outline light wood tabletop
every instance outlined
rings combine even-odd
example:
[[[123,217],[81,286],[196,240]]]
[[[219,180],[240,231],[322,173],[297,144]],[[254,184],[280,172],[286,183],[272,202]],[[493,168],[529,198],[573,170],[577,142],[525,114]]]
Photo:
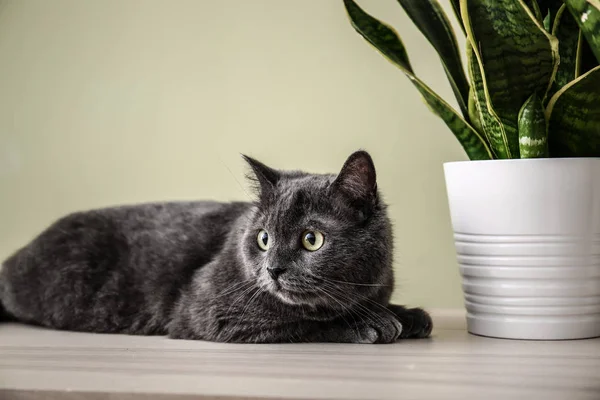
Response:
[[[496,339],[475,336],[466,332],[461,311],[441,310],[432,313],[436,327],[430,339],[402,341],[391,345],[301,344],[262,345],[228,344],[174,340],[158,337],[142,337],[61,332],[15,324],[0,324],[0,399],[136,399],[162,400],[186,398],[209,399],[444,399],[569,399],[600,399],[600,339],[568,341],[523,341]]]

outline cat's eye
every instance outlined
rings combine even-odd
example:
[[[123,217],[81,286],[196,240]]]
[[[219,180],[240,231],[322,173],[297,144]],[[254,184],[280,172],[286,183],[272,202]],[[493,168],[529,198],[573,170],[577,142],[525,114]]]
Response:
[[[306,230],[302,235],[302,244],[304,248],[310,251],[315,251],[321,248],[324,242],[324,237],[322,233],[318,231],[314,230]]]
[[[268,250],[269,246],[269,236],[267,232],[266,231],[261,229],[258,233],[257,238],[257,242],[260,249],[264,251]]]

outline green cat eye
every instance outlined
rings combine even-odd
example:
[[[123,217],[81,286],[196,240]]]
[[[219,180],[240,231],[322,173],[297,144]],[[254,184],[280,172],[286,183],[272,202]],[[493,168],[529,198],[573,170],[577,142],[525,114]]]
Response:
[[[322,233],[318,231],[308,230],[302,234],[302,244],[304,248],[310,251],[315,251],[321,248],[324,242],[324,237]]]
[[[257,242],[260,249],[264,251],[268,250],[269,246],[269,236],[267,232],[266,231],[261,229],[258,233],[257,238]]]

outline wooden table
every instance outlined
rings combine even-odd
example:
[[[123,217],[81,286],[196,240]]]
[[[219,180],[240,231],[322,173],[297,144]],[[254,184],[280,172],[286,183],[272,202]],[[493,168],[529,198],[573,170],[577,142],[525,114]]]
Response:
[[[152,399],[265,399],[272,398],[295,399],[526,399],[530,400],[545,399],[600,399],[600,339],[546,342],[491,339],[468,334],[465,329],[464,316],[460,311],[443,310],[432,312],[436,326],[431,339],[405,341],[389,345],[301,344],[265,345],[227,344],[174,340],[158,337],[142,337],[61,332],[13,324],[0,324],[0,399]]]

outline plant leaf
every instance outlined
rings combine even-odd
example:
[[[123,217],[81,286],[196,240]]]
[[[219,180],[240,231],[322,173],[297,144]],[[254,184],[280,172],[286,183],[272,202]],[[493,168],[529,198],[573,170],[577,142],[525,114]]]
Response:
[[[545,29],[547,32],[551,32],[551,15],[549,10],[548,13],[544,19],[543,20],[543,25]]]
[[[564,4],[564,0],[537,0],[540,9],[542,14],[548,16],[549,14],[549,26],[551,27],[554,25],[558,11]],[[551,30],[547,29],[548,33]]]
[[[548,140],[551,157],[600,157],[600,65],[593,69],[565,86],[551,98],[546,109],[546,117],[549,122]]]
[[[525,0],[525,3],[534,14],[538,22],[542,23],[543,19],[542,13],[541,11],[537,0]]]
[[[462,20],[461,16],[460,7],[460,0],[450,0],[451,5],[455,16],[458,21],[461,28],[464,34],[465,33],[466,34]]]
[[[495,158],[502,159],[510,158],[509,156],[510,152],[505,129],[501,122],[495,114],[489,112],[487,99],[486,101],[485,87],[479,63],[475,56],[474,51],[471,45],[467,42],[467,60],[470,76],[473,99],[473,107],[478,116],[481,126],[480,132],[483,132],[490,146]]]
[[[482,137],[449,105],[418,78],[412,72],[407,54],[401,40],[393,29],[365,12],[352,0],[344,0],[344,4],[353,28],[385,57],[402,71],[406,75],[421,94],[431,110],[442,119],[454,134],[471,160],[484,160],[493,158],[491,151]]]
[[[468,107],[469,85],[464,72],[455,35],[446,15],[437,0],[397,0],[416,26],[436,50],[441,60],[447,76],[464,118],[468,118]]]
[[[577,22],[598,62],[600,62],[600,0],[564,0],[567,7]]]
[[[525,103],[522,107],[519,113],[518,121],[520,156],[522,158],[533,158],[548,157],[547,124],[545,117],[543,105],[540,98],[534,93]]]
[[[577,66],[576,70],[578,76],[582,75],[599,65],[586,38],[580,30],[579,39],[577,50]]]
[[[478,109],[477,98],[472,85],[470,88],[468,106],[470,123],[477,132],[484,132],[483,127],[481,123],[479,110]],[[489,144],[489,138],[488,141]]]
[[[580,29],[572,15],[567,10],[564,4],[557,13],[552,30],[552,34],[559,39],[559,49],[560,61],[553,86],[548,96],[552,96],[557,91],[578,76],[577,68],[578,66],[578,52]]]
[[[518,115],[521,107],[532,93],[543,93],[543,100],[553,81],[558,65],[558,40],[546,32],[522,0],[461,0],[461,10],[467,33],[467,37],[473,48],[483,74],[484,91],[489,112],[502,122],[509,149],[508,158],[517,158],[519,153],[518,134]]]

